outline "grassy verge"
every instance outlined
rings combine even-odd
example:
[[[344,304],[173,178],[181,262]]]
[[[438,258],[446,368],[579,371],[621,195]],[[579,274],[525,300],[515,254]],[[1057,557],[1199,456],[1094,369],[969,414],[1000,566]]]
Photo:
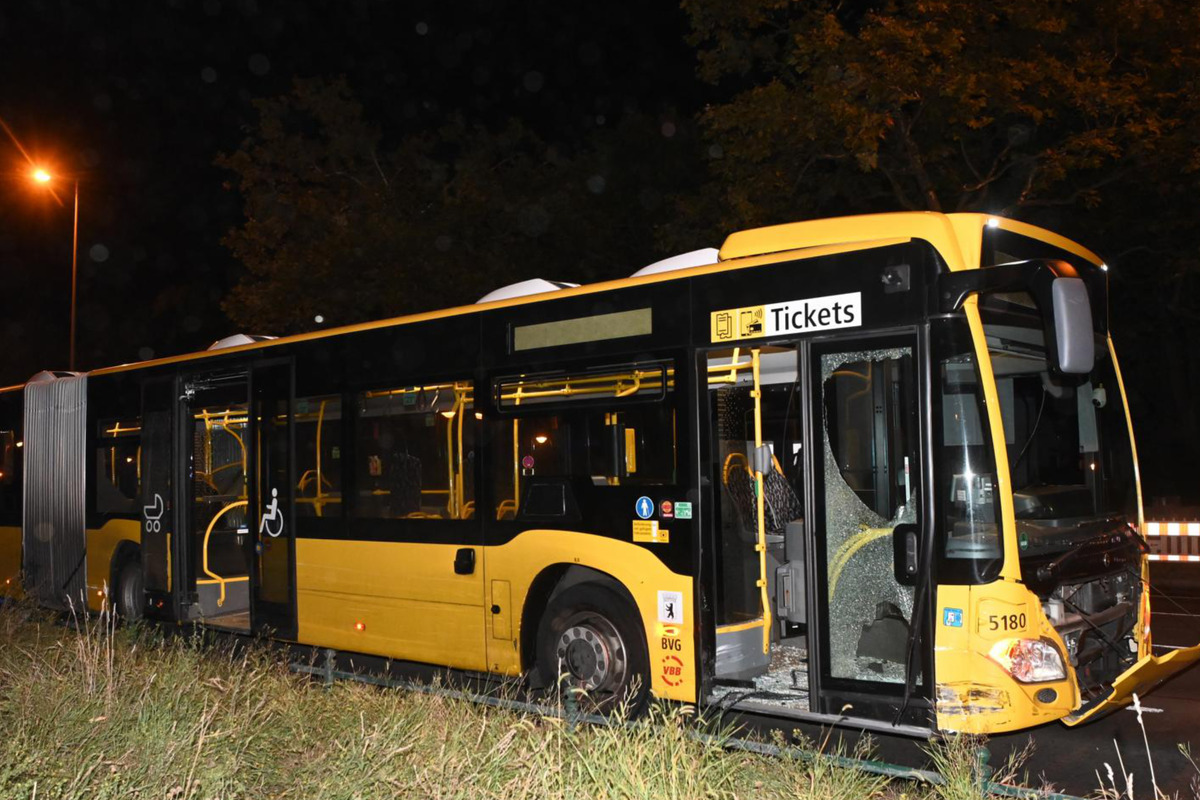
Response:
[[[561,721],[530,717],[447,698],[340,683],[328,689],[287,671],[278,655],[243,647],[239,652],[163,636],[153,629],[125,630],[87,619],[76,632],[29,608],[0,607],[0,798],[163,798],[171,800],[218,798],[526,798],[797,798],[861,800],[872,798],[977,797],[969,781],[938,789],[886,780],[826,763],[766,757],[732,750],[690,737],[686,714],[654,712],[646,723],[625,727],[568,726]]]

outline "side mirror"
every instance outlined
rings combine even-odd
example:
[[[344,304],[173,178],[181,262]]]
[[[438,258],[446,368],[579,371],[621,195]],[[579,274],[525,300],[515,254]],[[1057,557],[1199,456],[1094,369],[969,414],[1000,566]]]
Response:
[[[1048,366],[1052,374],[1085,375],[1093,370],[1095,358],[1093,316],[1088,285],[1075,268],[1061,260],[1034,260],[1024,262],[942,274],[939,279],[940,310],[947,312],[957,310],[970,294],[1016,291],[1024,290],[1030,293],[1037,304],[1042,320]],[[1102,286],[1092,286],[1103,302],[1105,291]]]
[[[916,524],[906,523],[895,526],[892,533],[893,539],[893,558],[894,572],[896,581],[902,585],[911,586],[916,584],[920,563],[919,531]]]
[[[1092,371],[1095,361],[1095,338],[1090,300],[1084,280],[1076,277],[1057,277],[1050,282],[1048,304],[1051,308],[1042,310],[1048,356],[1053,360],[1056,355],[1058,369],[1062,374],[1085,375]]]

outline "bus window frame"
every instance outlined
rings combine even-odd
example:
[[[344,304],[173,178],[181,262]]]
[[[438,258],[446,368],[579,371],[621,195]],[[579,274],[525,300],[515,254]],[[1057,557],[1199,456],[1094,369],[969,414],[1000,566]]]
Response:
[[[931,557],[939,585],[956,586],[974,586],[985,585],[1003,577],[1009,546],[1006,536],[1002,510],[1001,485],[996,450],[1003,442],[997,443],[993,437],[992,408],[986,401],[985,380],[995,381],[989,352],[986,369],[978,356],[978,349],[965,311],[935,318],[942,330],[935,333],[931,324],[927,325],[929,392],[927,456],[930,471],[927,489],[930,499],[929,513],[934,532]],[[938,510],[937,483],[943,465],[937,457],[941,427],[940,417],[945,399],[940,389],[937,358],[944,354],[938,339],[947,340],[956,335],[962,335],[969,346],[977,385],[978,407],[982,444],[986,448],[995,484],[993,505],[1001,551],[1000,557],[984,572],[977,572],[972,576],[963,576],[964,570],[952,569],[952,560],[946,557],[944,551],[948,533],[937,525]]]
[[[579,524],[564,517],[556,524],[549,520],[517,519],[495,520],[495,512],[499,499],[492,462],[496,452],[495,423],[533,416],[555,416],[575,418],[609,408],[663,404],[675,414],[675,484],[661,484],[651,488],[679,487],[681,494],[687,491],[697,469],[695,445],[687,441],[691,436],[691,414],[695,414],[694,377],[688,361],[696,351],[688,347],[664,347],[654,351],[640,351],[635,359],[627,352],[595,354],[587,358],[577,357],[547,361],[530,361],[526,372],[512,362],[485,370],[476,377],[476,386],[487,386],[486,392],[477,392],[476,411],[484,413],[481,451],[476,460],[477,480],[477,517],[484,522],[484,545],[506,541],[521,531],[536,528],[579,529]],[[527,406],[501,408],[498,399],[500,382],[521,374],[526,378],[547,376],[552,377],[581,373],[590,370],[610,372],[647,365],[660,365],[665,371],[673,370],[672,387],[655,396],[609,397],[581,400],[554,400]],[[674,554],[677,540],[673,535],[670,550],[659,553],[670,565],[679,557]],[[698,550],[685,557],[693,560],[693,567],[684,574],[695,576],[700,557]],[[693,538],[698,536],[698,520],[692,519]]]
[[[341,389],[343,408],[343,513],[340,519],[330,517],[331,523],[312,522],[313,518],[304,518],[311,527],[302,534],[312,538],[405,543],[455,543],[468,539],[470,545],[478,546],[482,541],[482,524],[478,513],[467,519],[431,518],[389,518],[361,517],[355,514],[359,488],[357,464],[359,453],[358,433],[360,417],[358,399],[360,395],[373,391],[393,390],[407,386],[469,382],[472,386],[473,412],[482,411],[479,395],[480,377],[474,369],[432,371],[415,374],[407,372],[397,377],[375,378],[368,380],[346,380]],[[484,424],[472,416],[476,428],[474,476],[476,510],[479,506],[479,468]]]

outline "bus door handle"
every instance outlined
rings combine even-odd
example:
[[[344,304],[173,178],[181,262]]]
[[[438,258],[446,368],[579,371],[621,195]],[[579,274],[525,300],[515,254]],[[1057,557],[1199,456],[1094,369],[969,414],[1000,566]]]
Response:
[[[457,550],[454,562],[454,573],[460,575],[466,575],[474,573],[476,557],[474,548],[461,548]]]
[[[919,535],[919,529],[915,524],[906,523],[895,526],[893,530],[893,560],[895,572],[895,579],[902,585],[910,586],[915,585],[920,566]]]

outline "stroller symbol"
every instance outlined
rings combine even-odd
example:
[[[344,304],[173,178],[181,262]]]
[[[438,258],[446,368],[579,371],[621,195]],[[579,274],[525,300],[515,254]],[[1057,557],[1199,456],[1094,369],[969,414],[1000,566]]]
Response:
[[[272,499],[267,510],[262,517],[259,531],[260,535],[265,532],[272,538],[278,537],[283,531],[284,523],[282,511],[278,506],[278,494],[277,489],[272,488]]]
[[[145,526],[146,533],[157,533],[161,531],[161,519],[165,510],[165,505],[163,499],[157,492],[154,496],[154,504],[150,505],[144,506]]]

